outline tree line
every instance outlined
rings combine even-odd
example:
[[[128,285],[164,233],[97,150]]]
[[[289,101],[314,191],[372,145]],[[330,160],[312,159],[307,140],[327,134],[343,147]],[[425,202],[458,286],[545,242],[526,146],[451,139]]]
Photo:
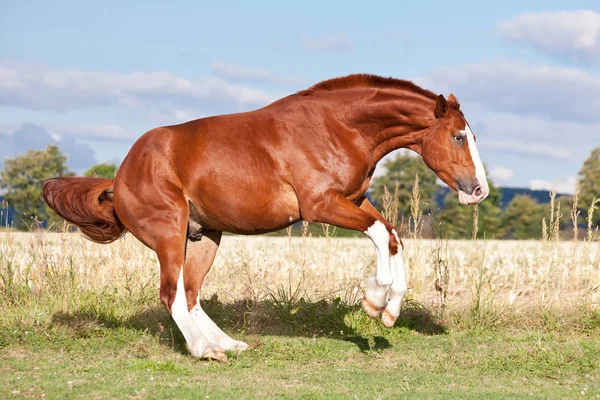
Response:
[[[46,205],[42,197],[42,184],[47,179],[62,176],[66,177],[77,175],[66,166],[67,158],[57,146],[48,146],[46,150],[29,150],[24,154],[17,155],[13,158],[6,158],[4,168],[0,173],[0,193],[4,192],[4,202],[14,209],[16,217],[13,222],[15,228],[22,230],[27,230],[33,227],[44,225],[48,227],[62,225],[63,220]],[[95,176],[109,178],[114,178],[118,167],[113,164],[99,164],[92,167],[84,173],[84,176],[91,177]]]
[[[435,203],[441,187],[436,176],[425,164],[420,157],[411,156],[407,151],[383,163],[387,173],[374,179],[372,185],[372,198],[379,208],[384,204],[384,191],[397,192],[398,204],[398,220],[406,222],[404,226],[409,229],[411,217],[411,204],[415,178],[417,174],[420,199],[419,209],[424,211],[424,236],[435,237],[446,237],[450,239],[471,238],[473,234],[473,223],[474,217],[473,206],[460,205],[456,193],[452,192],[445,195],[442,206]],[[559,230],[565,231],[573,229],[572,217],[574,197],[565,196],[554,199],[554,206],[551,210],[551,203],[541,204],[529,195],[516,195],[503,210],[502,203],[502,194],[498,187],[488,178],[490,189],[489,197],[478,205],[478,237],[492,239],[538,239],[543,237],[543,220],[548,224],[558,216]],[[592,227],[600,226],[600,212],[594,212],[600,203],[594,201],[600,198],[600,147],[593,150],[580,169],[578,179],[577,207],[575,207],[577,225],[586,225],[589,213],[594,217],[590,220]]]
[[[393,216],[387,209],[384,215],[391,220],[397,220],[398,224],[410,231],[415,209],[414,201],[418,201],[418,208],[422,214],[420,228],[425,237],[470,238],[473,234],[473,207],[460,205],[456,194],[451,192],[445,195],[441,206],[436,203],[441,187],[436,176],[424,163],[420,157],[414,157],[405,152],[383,163],[387,173],[374,179],[371,186],[370,197],[379,209],[383,209],[386,189],[395,200]],[[594,209],[593,202],[600,197],[600,146],[591,152],[579,171],[578,182],[577,207],[573,207],[574,197],[560,197],[554,202],[558,209],[550,209],[549,204],[541,204],[528,195],[516,195],[506,208],[502,208],[502,196],[498,187],[490,180],[490,196],[478,206],[478,224],[477,237],[484,238],[538,239],[542,237],[542,220],[549,222],[560,214],[559,228],[563,230],[572,229],[571,217],[574,211],[577,224],[584,224],[588,215],[593,214],[590,223],[597,227],[600,223],[600,212],[593,213]],[[25,153],[5,160],[5,167],[0,173],[0,193],[4,192],[5,201],[14,208],[17,216],[14,222],[16,228],[27,229],[36,224],[51,226],[62,225],[62,220],[43,201],[41,191],[43,181],[52,177],[76,175],[66,165],[67,157],[55,146],[48,146],[47,150],[29,150]],[[117,166],[113,164],[98,164],[85,171],[84,176],[112,178],[116,175]],[[415,176],[418,176],[418,200],[414,199]],[[319,232],[322,227],[313,227],[310,231]],[[339,236],[343,230],[337,230]],[[595,205],[600,206],[600,201]]]

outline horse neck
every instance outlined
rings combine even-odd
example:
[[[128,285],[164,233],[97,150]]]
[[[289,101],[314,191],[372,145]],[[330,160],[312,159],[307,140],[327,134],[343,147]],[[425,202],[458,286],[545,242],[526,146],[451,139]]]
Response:
[[[372,154],[374,165],[388,153],[401,148],[408,148],[420,153],[424,133],[435,119],[433,113],[435,106],[435,100],[422,94],[413,91],[390,88],[377,88],[366,87],[346,91],[338,96],[339,100],[335,105],[337,117],[354,130],[362,133],[366,144],[368,153]]]

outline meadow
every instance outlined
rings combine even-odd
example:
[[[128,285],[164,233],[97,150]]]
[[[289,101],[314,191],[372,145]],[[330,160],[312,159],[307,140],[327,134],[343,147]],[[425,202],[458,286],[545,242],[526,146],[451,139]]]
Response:
[[[202,303],[210,316],[232,336],[249,342],[250,349],[241,354],[229,353],[228,364],[197,360],[188,354],[181,335],[158,299],[158,265],[155,255],[130,235],[110,245],[96,245],[76,233],[23,232],[0,232],[0,370],[0,398],[396,398],[400,397],[469,398],[543,398],[600,397],[600,247],[593,231],[586,240],[565,242],[548,233],[542,241],[428,240],[414,236],[404,241],[409,292],[397,325],[390,330],[364,314],[359,307],[364,279],[374,270],[375,252],[369,239],[333,238],[324,226],[325,237],[258,237],[225,236],[203,289]]]

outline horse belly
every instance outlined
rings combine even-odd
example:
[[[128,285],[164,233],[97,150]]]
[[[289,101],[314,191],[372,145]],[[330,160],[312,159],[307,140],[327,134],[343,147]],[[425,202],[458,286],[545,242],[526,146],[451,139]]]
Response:
[[[240,234],[257,234],[269,232],[285,228],[300,219],[298,200],[292,187],[282,187],[277,190],[266,191],[262,190],[245,190],[243,186],[228,186],[230,190],[220,190],[221,195],[213,191],[202,190],[196,198],[191,200],[197,211],[200,225],[204,228]]]

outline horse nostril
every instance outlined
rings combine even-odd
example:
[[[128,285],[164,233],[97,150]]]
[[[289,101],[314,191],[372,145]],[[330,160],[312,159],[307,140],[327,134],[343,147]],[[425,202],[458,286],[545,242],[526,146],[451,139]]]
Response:
[[[479,197],[483,195],[484,193],[482,186],[477,186],[473,192],[473,195],[477,197]]]

